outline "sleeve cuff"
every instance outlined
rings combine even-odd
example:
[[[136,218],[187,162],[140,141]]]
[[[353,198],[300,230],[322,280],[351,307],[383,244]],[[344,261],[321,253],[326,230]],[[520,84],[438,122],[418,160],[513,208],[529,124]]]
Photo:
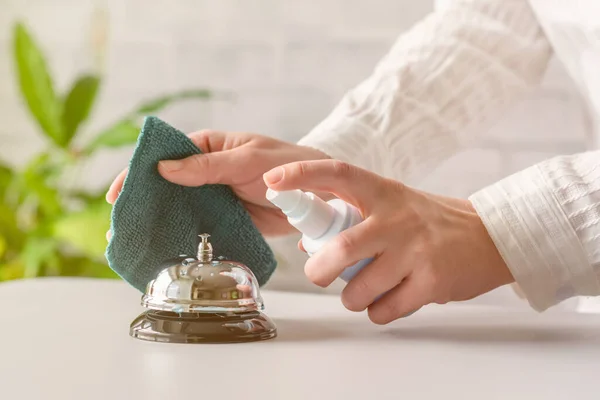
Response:
[[[578,294],[593,292],[597,289],[595,277],[590,277],[591,269],[583,248],[574,230],[538,166],[534,166],[509,177],[474,194],[469,198],[516,281],[532,308],[540,312]]]

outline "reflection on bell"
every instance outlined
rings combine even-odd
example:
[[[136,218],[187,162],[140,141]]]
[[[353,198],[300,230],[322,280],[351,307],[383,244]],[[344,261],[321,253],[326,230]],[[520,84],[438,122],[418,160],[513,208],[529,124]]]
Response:
[[[212,245],[208,242],[209,234],[202,234],[196,258],[183,255],[166,261],[159,275],[147,285],[146,293],[142,297],[142,306],[148,309],[132,322],[130,328],[130,335],[141,340],[175,343],[229,343],[246,342],[270,339],[276,337],[277,333],[274,323],[261,312],[265,307],[259,292],[257,280],[251,270],[243,264],[232,261],[213,260]]]

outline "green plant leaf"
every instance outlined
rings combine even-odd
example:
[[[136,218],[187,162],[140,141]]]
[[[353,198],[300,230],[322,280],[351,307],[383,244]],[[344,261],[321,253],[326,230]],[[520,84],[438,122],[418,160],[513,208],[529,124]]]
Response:
[[[92,260],[87,260],[83,265],[83,269],[80,275],[91,277],[103,279],[120,279],[120,277],[109,267],[107,263],[103,263]]]
[[[28,278],[32,278],[43,274],[43,266],[57,256],[55,254],[57,248],[56,243],[53,239],[41,237],[34,237],[29,238],[26,243],[21,255],[22,261],[24,265],[24,277]]]
[[[100,84],[100,78],[96,76],[82,76],[76,81],[66,97],[64,103],[62,117],[63,134],[59,143],[64,147],[68,146],[75,135],[79,127],[88,117],[93,106]]]
[[[60,194],[56,188],[49,185],[47,179],[54,171],[56,167],[51,163],[51,155],[47,153],[42,153],[31,161],[27,166],[22,175],[22,183],[25,194],[28,198],[34,197],[39,206],[41,211],[47,216],[54,216],[59,215],[62,211],[62,207]]]
[[[25,269],[23,264],[20,260],[15,260],[8,263],[0,264],[0,281],[6,281],[23,278]]]
[[[8,245],[4,252],[18,251],[20,250],[25,240],[25,233],[20,230],[17,221],[17,215],[16,210],[1,202],[0,203],[0,236],[1,234]]]
[[[6,191],[12,180],[13,172],[9,167],[0,163],[0,201],[2,201],[2,199]]]
[[[2,259],[6,253],[7,252],[8,244],[8,240],[1,235],[0,236],[0,259]]]
[[[133,111],[125,118],[99,134],[95,138],[89,145],[84,148],[83,153],[88,155],[101,148],[113,148],[135,144],[140,132],[140,125],[136,122],[139,118],[159,111],[171,104],[180,101],[190,99],[209,99],[214,96],[209,90],[203,89],[196,89],[183,91],[168,95],[158,97],[143,103]]]
[[[211,91],[204,89],[195,89],[193,90],[187,90],[159,97],[145,102],[136,109],[134,113],[142,116],[159,111],[174,102],[183,100],[194,99],[209,99],[213,97]]]
[[[13,48],[20,89],[30,111],[47,137],[55,143],[60,145],[62,135],[61,116],[62,103],[55,93],[52,80],[43,54],[23,23],[17,23],[13,30]]]
[[[96,203],[101,201],[105,201],[105,194],[108,190],[109,187],[104,188],[106,189],[93,193],[86,191],[80,190],[76,190],[70,191],[69,196],[72,198],[82,202],[89,203]]]
[[[106,263],[83,257],[61,257],[60,261],[61,267],[61,276],[81,276],[97,278],[120,279],[120,278]]]
[[[110,215],[112,206],[104,201],[90,204],[85,209],[79,212],[67,214],[57,220],[54,225],[53,230],[54,237],[72,247],[82,254],[90,258],[99,258],[103,257],[107,245],[106,238],[106,233],[110,227]]]
[[[130,119],[126,119],[117,123],[108,129],[102,132],[84,149],[84,153],[88,154],[92,153],[100,148],[112,148],[119,147],[136,143],[138,137],[140,132],[140,126]]]

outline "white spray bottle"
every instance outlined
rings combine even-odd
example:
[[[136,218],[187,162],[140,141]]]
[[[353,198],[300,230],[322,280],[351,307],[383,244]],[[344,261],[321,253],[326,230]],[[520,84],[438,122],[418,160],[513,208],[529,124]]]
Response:
[[[289,223],[302,233],[302,243],[309,256],[313,255],[331,239],[341,232],[361,222],[363,218],[357,208],[339,199],[334,199],[326,202],[312,193],[306,193],[300,190],[285,191],[279,192],[268,189],[265,197],[282,211],[288,218]],[[340,278],[348,282],[363,268],[372,261],[372,257],[361,261],[347,268],[340,274]]]

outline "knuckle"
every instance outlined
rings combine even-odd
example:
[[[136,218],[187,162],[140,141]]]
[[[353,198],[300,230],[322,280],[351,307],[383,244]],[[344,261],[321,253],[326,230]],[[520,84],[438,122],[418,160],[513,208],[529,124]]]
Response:
[[[376,195],[380,198],[392,199],[397,200],[398,197],[403,195],[405,185],[398,181],[390,179],[380,179],[379,182],[380,184],[376,185],[373,189]]]
[[[449,292],[444,288],[440,288],[436,290],[431,292],[430,297],[432,301],[438,304],[446,304],[452,301],[452,297],[451,297]]]
[[[423,222],[420,214],[411,207],[406,207],[404,211],[403,216],[404,223],[410,226],[415,234],[420,236],[423,232]]]
[[[204,152],[211,152],[211,149],[209,137],[215,132],[209,129],[201,129],[201,130],[190,133],[188,136],[196,146]]]
[[[351,311],[358,312],[362,311],[367,308],[368,305],[366,299],[370,294],[371,288],[368,282],[363,279],[359,279],[358,277],[353,280],[352,285],[347,286],[342,292],[342,302],[345,308]]]
[[[204,128],[206,129],[200,129],[192,132],[187,135],[188,137],[194,141],[203,139],[207,136],[213,133],[212,129],[208,129]]]
[[[448,304],[451,300],[449,298],[440,296],[441,297],[437,297],[435,301],[436,304],[443,305]]]
[[[446,284],[445,279],[438,273],[434,270],[430,269],[429,276],[429,284],[428,291],[431,293],[439,293],[443,291]]]
[[[354,281],[352,286],[352,290],[356,293],[362,293],[370,291],[371,287],[368,280],[357,277]]]
[[[393,180],[391,180],[391,186],[390,184],[391,189],[390,192],[394,195],[398,196],[402,196],[405,195],[406,189],[406,185],[403,183],[399,181]]]
[[[422,274],[419,279],[423,280],[422,281],[422,290],[425,292],[427,299],[438,304],[445,304],[451,301],[447,293],[444,280],[439,274],[429,268],[427,271]]]
[[[389,305],[384,308],[381,307],[377,309],[369,309],[368,314],[369,319],[375,324],[380,325],[384,325],[390,323],[395,318],[391,317],[392,314],[390,312]]]
[[[336,176],[345,177],[351,177],[353,173],[354,167],[347,163],[342,161],[336,160],[334,160],[332,165],[333,171]]]
[[[214,164],[212,156],[209,154],[200,154],[189,157],[189,161],[186,160],[186,163],[184,168],[193,173],[194,178],[194,182],[196,185],[209,184],[218,182],[222,176],[221,172]]]
[[[246,146],[244,150],[244,157],[245,157],[247,161],[252,162],[256,161],[261,155],[261,152],[259,148],[250,146]]]
[[[399,302],[390,301],[389,303],[385,305],[384,310],[382,317],[382,320],[386,322],[384,323],[390,322],[394,319],[401,316],[402,315],[402,311],[401,306],[397,303]]]
[[[423,269],[427,268],[430,269],[432,268],[432,263],[431,259],[434,252],[434,246],[432,241],[429,235],[421,235],[414,243],[412,247],[412,257],[421,267]]]
[[[431,298],[431,302],[433,302],[437,304],[443,305],[448,303],[451,302],[451,297],[444,291],[436,291],[431,293],[430,298]]]
[[[302,179],[303,178],[307,177],[308,173],[308,169],[306,164],[303,162],[295,162],[291,167],[290,175],[294,177]]]
[[[208,170],[210,167],[210,157],[209,157],[205,155],[198,154],[196,155],[190,157],[190,158],[192,162],[193,168],[201,171],[202,170]]]
[[[338,258],[344,261],[348,261],[352,257],[353,249],[355,248],[353,242],[343,230],[335,239],[333,245],[333,250],[338,256]]]
[[[430,254],[425,246],[417,243],[412,250],[412,256],[415,263],[420,266],[421,270],[428,270],[431,268],[430,261]]]
[[[239,147],[239,151],[236,151],[236,164],[246,166],[250,167],[256,165],[261,156],[261,149],[251,146],[242,146],[244,147]]]
[[[208,143],[209,141],[210,136],[215,134],[218,132],[213,129],[209,129],[207,128],[205,129],[201,129],[189,135],[192,138],[196,138],[204,143]]]
[[[434,271],[429,268],[425,268],[417,279],[421,279],[421,287],[425,290],[432,292],[436,291],[440,285],[440,279],[438,275]]]

